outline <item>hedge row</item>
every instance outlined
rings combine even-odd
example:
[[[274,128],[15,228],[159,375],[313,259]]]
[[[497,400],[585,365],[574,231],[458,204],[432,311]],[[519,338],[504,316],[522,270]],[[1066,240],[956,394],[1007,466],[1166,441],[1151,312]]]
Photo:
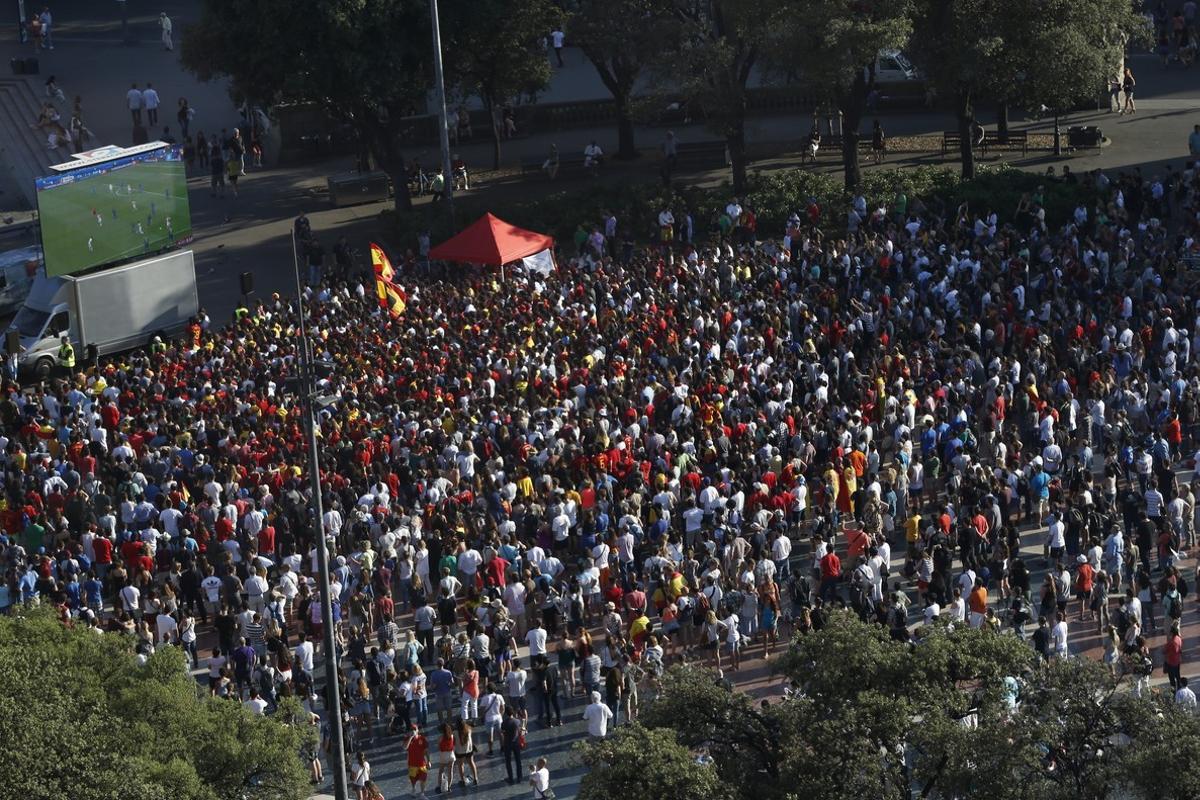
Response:
[[[675,211],[691,209],[698,237],[704,237],[714,212],[725,207],[734,195],[728,184],[709,189],[677,184],[669,189],[652,179],[641,183],[598,184],[520,200],[504,200],[491,204],[479,196],[455,197],[457,217],[460,228],[488,210],[513,224],[554,235],[562,243],[570,242],[579,224],[600,225],[605,211],[615,213],[623,230],[632,230],[639,242],[655,237],[658,213],[668,202]],[[1059,225],[1069,219],[1078,200],[1092,201],[1091,190],[1080,184],[1048,181],[1045,177],[1008,166],[981,168],[974,179],[964,180],[950,168],[922,166],[895,170],[871,170],[864,173],[859,192],[871,203],[890,203],[902,191],[909,200],[941,198],[950,213],[964,201],[972,212],[994,210],[1002,222],[1010,221],[1023,194],[1042,186],[1048,225]],[[845,191],[840,173],[821,173],[797,169],[752,175],[740,201],[756,210],[760,236],[781,237],[788,217],[794,212],[802,213],[813,196],[822,208],[825,229],[844,229],[847,210],[854,197]],[[455,233],[440,206],[432,205],[399,215],[389,210],[381,214],[386,234],[400,248],[412,247],[421,228],[429,228],[435,243]]]

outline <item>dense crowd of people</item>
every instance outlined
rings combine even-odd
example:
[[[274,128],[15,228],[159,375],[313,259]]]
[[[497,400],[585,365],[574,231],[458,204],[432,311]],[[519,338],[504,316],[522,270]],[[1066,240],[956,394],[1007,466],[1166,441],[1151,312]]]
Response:
[[[770,654],[780,636],[819,628],[830,605],[847,605],[904,638],[939,619],[1028,637],[1048,659],[1080,651],[1067,623],[1086,617],[1114,670],[1133,670],[1140,692],[1160,660],[1181,702],[1196,703],[1182,673],[1180,627],[1191,577],[1182,567],[1196,541],[1198,484],[1190,467],[1200,424],[1200,311],[1194,296],[1198,177],[1190,165],[1183,173],[1088,175],[1077,184],[1082,201],[1063,225],[1047,220],[1041,189],[1012,209],[956,207],[936,198],[855,198],[846,216],[810,203],[777,232],[754,231],[753,213],[733,199],[711,240],[694,245],[679,208],[652,247],[623,247],[628,220],[608,219],[548,276],[470,272],[432,281],[414,255],[397,265],[409,302],[398,319],[378,307],[369,275],[310,285],[304,299],[321,372],[317,408],[324,514],[314,519],[298,384],[296,303],[273,295],[218,326],[201,313],[184,340],[86,365],[63,381],[24,388],[9,382],[0,401],[2,610],[24,603],[53,604],[65,623],[131,633],[141,654],[179,645],[213,694],[267,714],[288,694],[322,708],[314,674],[324,633],[315,576],[317,527],[328,541],[351,780],[360,799],[378,796],[365,752],[385,736],[403,739],[413,794],[478,780],[479,747],[503,755],[509,782],[531,782],[535,797],[553,797],[544,760],[524,774],[521,756],[532,717],[551,728],[580,707],[593,738],[638,715],[639,698],[673,660],[704,660],[732,678],[753,647]],[[1157,629],[1168,632],[1161,658],[1148,644]],[[304,754],[320,781],[320,753]]]

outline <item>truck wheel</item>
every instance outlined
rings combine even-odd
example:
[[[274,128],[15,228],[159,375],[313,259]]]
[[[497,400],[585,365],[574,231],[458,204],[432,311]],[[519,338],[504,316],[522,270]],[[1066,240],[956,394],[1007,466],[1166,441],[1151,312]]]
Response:
[[[46,357],[38,360],[35,365],[34,370],[36,377],[40,380],[44,380],[49,378],[53,370],[54,362],[52,358]]]

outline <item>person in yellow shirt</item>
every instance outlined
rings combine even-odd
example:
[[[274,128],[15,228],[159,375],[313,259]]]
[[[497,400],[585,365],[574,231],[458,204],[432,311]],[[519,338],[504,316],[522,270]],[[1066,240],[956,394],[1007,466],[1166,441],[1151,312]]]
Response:
[[[919,541],[920,531],[921,515],[913,513],[905,522],[905,534],[906,540],[910,545]]]

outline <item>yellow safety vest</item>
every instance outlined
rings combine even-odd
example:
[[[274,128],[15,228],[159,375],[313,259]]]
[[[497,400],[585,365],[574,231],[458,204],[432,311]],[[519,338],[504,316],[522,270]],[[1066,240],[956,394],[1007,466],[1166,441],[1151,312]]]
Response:
[[[58,352],[58,361],[59,365],[68,368],[73,368],[75,365],[75,353],[73,347],[70,343],[64,343],[60,348]]]

